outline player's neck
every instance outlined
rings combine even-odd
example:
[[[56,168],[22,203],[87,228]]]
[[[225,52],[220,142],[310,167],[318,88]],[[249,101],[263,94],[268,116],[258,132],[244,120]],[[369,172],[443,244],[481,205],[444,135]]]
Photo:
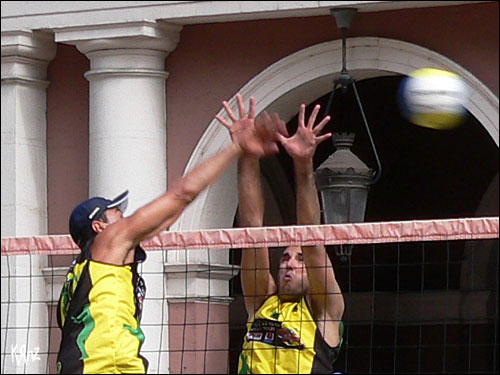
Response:
[[[279,293],[278,296],[280,302],[300,302],[300,300],[305,296],[302,294],[293,294]]]

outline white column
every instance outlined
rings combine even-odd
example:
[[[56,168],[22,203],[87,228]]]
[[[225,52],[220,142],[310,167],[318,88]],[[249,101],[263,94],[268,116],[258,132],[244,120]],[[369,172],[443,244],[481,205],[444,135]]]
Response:
[[[1,237],[20,237],[47,234],[46,98],[46,90],[49,84],[47,80],[47,64],[55,57],[56,45],[51,34],[21,30],[23,31],[2,32],[1,37],[1,174]],[[48,351],[48,324],[47,306],[44,302],[45,294],[45,285],[41,278],[41,270],[46,264],[46,256],[2,256],[2,309],[1,335],[2,357],[2,373],[38,373],[45,372],[47,356],[41,353]]]
[[[179,39],[180,27],[152,22],[142,22],[112,26],[94,27],[93,29],[60,31],[56,32],[56,41],[73,44],[89,58],[91,69],[84,74],[90,83],[89,134],[89,195],[111,198],[126,189],[130,190],[128,214],[166,191],[166,79],[168,74],[165,70],[165,58],[176,46]]]
[[[166,144],[166,81],[168,74],[165,70],[165,57],[177,46],[181,26],[146,21],[140,22],[89,28],[60,30],[56,31],[56,41],[73,44],[90,59],[90,70],[84,74],[90,83],[89,136],[89,195],[111,198],[126,189],[130,190],[129,203],[126,216],[166,191],[167,161]],[[168,307],[165,298],[164,251],[148,252],[148,258],[143,267],[147,290],[142,321],[142,327],[146,338],[141,352],[150,362],[149,373],[168,373]]]
[[[166,106],[165,83],[168,74],[164,71],[165,52],[152,50],[131,48],[129,49],[110,49],[85,52],[91,61],[91,70],[84,74],[90,83],[89,164],[89,196],[102,195],[110,198],[126,189],[130,190],[129,213],[166,191]]]
[[[1,237],[39,235],[47,233],[47,187],[46,144],[46,89],[49,83],[46,79],[48,63],[55,57],[56,46],[50,34],[28,31],[17,31],[13,32],[1,32],[1,99],[2,103],[1,128]]]

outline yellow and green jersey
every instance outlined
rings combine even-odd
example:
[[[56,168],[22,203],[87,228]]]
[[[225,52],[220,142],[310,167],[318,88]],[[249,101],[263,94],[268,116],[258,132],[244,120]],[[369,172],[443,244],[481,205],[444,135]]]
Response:
[[[333,364],[338,357],[342,341],[343,326],[341,321],[339,325],[339,345],[333,348],[326,343],[320,333],[304,298],[296,302],[288,302],[280,301],[279,296],[273,295],[266,300],[256,313],[252,321],[247,324],[247,330],[239,360],[238,373],[243,374],[256,374],[287,373],[291,374],[306,373],[330,373],[334,371]]]
[[[144,339],[144,335],[139,325],[145,291],[144,281],[137,272],[137,263],[145,259],[145,253],[139,246],[136,250],[136,261],[132,264],[120,266],[93,261],[87,256],[89,244],[72,266],[67,274],[58,305],[57,317],[59,326],[62,330],[62,338],[57,360],[58,372],[67,374],[104,373],[146,373],[148,361],[139,354]]]

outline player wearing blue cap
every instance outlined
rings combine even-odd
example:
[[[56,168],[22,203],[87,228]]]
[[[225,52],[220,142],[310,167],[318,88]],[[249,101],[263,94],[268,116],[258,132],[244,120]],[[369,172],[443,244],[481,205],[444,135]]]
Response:
[[[72,212],[69,225],[72,238],[82,251],[70,268],[58,304],[58,323],[63,332],[58,358],[58,372],[63,373],[145,373],[148,367],[147,360],[138,353],[145,338],[140,326],[141,309],[145,293],[145,285],[137,270],[137,264],[145,260],[145,252],[139,247],[140,242],[156,235],[170,226],[179,216],[187,205],[204,189],[210,184],[235,160],[243,153],[262,155],[274,144],[255,128],[253,115],[255,103],[251,97],[249,114],[240,116],[231,129],[231,144],[199,165],[173,185],[171,189],[150,203],[140,208],[129,217],[123,216],[128,197],[128,191],[111,200],[99,197],[92,198],[78,205]],[[243,108],[242,98],[237,94],[239,107]]]

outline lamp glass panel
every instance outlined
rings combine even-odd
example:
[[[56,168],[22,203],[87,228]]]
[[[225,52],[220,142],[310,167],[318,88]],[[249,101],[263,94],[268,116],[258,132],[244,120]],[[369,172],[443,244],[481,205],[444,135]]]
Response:
[[[321,200],[324,222],[327,224],[345,223],[354,222],[360,222],[364,221],[364,217],[367,200],[367,189],[353,188],[329,188],[329,189],[321,191]]]

